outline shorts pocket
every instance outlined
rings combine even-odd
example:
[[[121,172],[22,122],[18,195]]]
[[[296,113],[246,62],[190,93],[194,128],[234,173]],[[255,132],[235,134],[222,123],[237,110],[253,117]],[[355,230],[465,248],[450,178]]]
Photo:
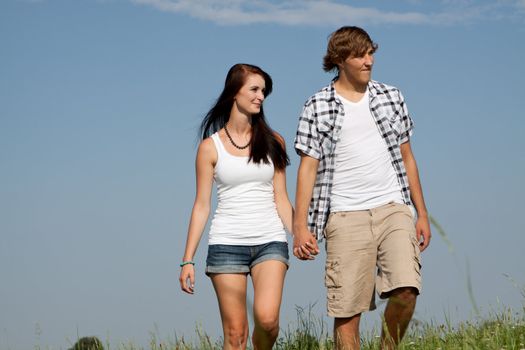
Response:
[[[325,267],[325,285],[328,289],[333,288],[340,288],[341,286],[340,264],[338,259],[327,259]]]
[[[332,223],[335,218],[333,217],[337,214],[335,213],[330,213],[328,217],[327,222],[325,226],[324,233],[326,239],[328,239],[331,234],[334,230]]]
[[[421,271],[420,271],[422,267],[421,260],[419,245],[419,243],[416,237],[415,236],[412,238],[412,242],[414,247],[414,267],[417,273],[421,276]]]

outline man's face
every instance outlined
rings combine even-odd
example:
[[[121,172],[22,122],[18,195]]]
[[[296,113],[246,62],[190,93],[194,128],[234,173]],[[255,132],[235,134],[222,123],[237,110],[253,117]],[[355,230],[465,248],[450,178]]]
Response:
[[[339,73],[345,75],[349,81],[355,82],[360,85],[365,85],[369,82],[371,78],[372,68],[374,61],[374,50],[370,48],[360,57],[356,57],[350,56],[344,61],[339,65]]]

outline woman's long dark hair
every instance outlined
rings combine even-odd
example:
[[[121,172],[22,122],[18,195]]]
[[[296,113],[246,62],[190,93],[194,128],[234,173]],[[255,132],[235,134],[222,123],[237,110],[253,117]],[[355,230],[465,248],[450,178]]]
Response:
[[[236,64],[230,68],[227,75],[223,91],[213,106],[208,112],[201,123],[200,130],[203,139],[207,138],[225,126],[229,118],[235,97],[246,81],[246,77],[250,74],[259,74],[265,81],[265,89],[264,94],[265,98],[271,93],[273,84],[270,76],[260,68],[256,66],[248,64]],[[263,106],[261,104],[260,113],[252,115],[251,119],[252,133],[250,144],[250,153],[249,160],[257,164],[263,163],[269,164],[271,160],[276,169],[284,169],[290,162],[285,149],[280,141],[276,136],[274,132],[266,122],[263,110]]]

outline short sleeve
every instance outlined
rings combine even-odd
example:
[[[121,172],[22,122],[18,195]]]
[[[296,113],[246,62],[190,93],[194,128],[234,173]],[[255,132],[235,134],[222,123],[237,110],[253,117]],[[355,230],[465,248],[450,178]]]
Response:
[[[401,92],[399,92],[400,106],[401,127],[402,127],[400,134],[400,144],[408,142],[413,133],[414,123],[409,114],[408,109],[403,96]]]
[[[294,143],[295,150],[299,155],[304,154],[316,159],[320,159],[321,154],[316,124],[315,115],[311,105],[305,105],[301,113]]]

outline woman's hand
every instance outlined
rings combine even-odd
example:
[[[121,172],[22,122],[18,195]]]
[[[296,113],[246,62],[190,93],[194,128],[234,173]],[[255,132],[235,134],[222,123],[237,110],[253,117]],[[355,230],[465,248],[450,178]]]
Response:
[[[183,291],[189,294],[194,294],[194,291],[195,273],[193,264],[187,264],[183,266],[182,266],[179,279],[182,291]]]

